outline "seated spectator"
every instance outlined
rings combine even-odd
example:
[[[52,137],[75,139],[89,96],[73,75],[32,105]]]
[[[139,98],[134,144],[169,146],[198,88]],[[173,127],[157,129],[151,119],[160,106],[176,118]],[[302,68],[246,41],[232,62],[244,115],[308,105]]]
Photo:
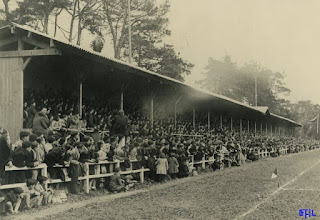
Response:
[[[35,187],[34,187],[36,191],[40,192],[43,198],[43,204],[46,205],[51,203],[52,202],[53,194],[53,190],[52,188],[48,188],[46,182],[47,184],[48,179],[49,178],[45,177],[42,176],[38,178],[38,182],[36,183]]]
[[[27,131],[21,131],[20,134],[20,139],[16,141],[14,145],[12,145],[12,149],[13,151],[17,148],[22,147],[22,143],[25,141],[29,141],[29,139],[30,133]]]
[[[111,177],[109,185],[109,188],[110,192],[114,192],[112,193],[126,191],[125,182],[121,177],[119,171],[120,173],[120,168],[118,167],[114,169],[114,173]]]

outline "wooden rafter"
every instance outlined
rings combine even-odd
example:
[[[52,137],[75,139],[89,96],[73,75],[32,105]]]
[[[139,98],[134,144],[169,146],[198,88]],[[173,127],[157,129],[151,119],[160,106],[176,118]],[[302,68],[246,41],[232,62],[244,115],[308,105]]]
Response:
[[[30,44],[34,46],[38,46],[40,48],[47,49],[45,48],[50,48],[50,45],[39,41],[32,38],[33,37],[28,37],[22,36],[22,41],[26,43]]]
[[[26,70],[25,69],[28,65],[30,62],[32,58],[33,57],[29,57],[24,61],[22,70]],[[37,45],[34,49],[34,50],[38,49],[38,47]]]
[[[9,38],[8,39],[0,40],[0,47],[13,43],[18,41],[18,37],[17,36],[13,36]]]
[[[57,55],[61,55],[61,51],[55,48],[50,48],[46,49],[30,50],[10,51],[4,51],[0,52],[0,58],[6,58],[21,57],[25,57],[40,56]]]

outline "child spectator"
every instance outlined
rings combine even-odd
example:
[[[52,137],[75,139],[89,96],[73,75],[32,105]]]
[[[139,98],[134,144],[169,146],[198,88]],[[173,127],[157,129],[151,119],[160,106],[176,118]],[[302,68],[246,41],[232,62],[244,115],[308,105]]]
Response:
[[[20,205],[22,200],[22,196],[23,190],[22,188],[15,188],[12,190],[9,191],[11,192],[6,193],[6,212],[11,213],[18,213],[19,211]]]
[[[117,192],[126,191],[125,182],[126,181],[122,180],[119,171],[120,173],[120,169],[121,168],[117,167],[113,170],[115,171],[113,175],[110,180],[109,187],[110,192],[114,192],[113,193]]]
[[[179,171],[179,164],[177,159],[176,158],[174,153],[171,153],[169,158],[168,161],[168,172],[172,179],[176,179],[177,175],[177,174]]]
[[[30,207],[34,207],[36,208],[40,206],[42,202],[43,198],[40,191],[35,187],[38,181],[33,179],[28,179],[27,182],[27,187],[24,188],[24,193],[29,194],[30,196],[30,204],[27,204],[29,208]]]
[[[52,188],[48,188],[47,185],[48,178],[43,176],[42,176],[38,178],[38,181],[35,186],[35,190],[39,191],[43,197],[43,204],[46,205],[51,203],[52,202],[53,194],[53,190]]]
[[[168,166],[168,160],[167,160],[165,155],[164,153],[160,153],[160,158],[157,159],[156,164],[156,174],[158,175],[160,183],[164,181],[167,174]]]

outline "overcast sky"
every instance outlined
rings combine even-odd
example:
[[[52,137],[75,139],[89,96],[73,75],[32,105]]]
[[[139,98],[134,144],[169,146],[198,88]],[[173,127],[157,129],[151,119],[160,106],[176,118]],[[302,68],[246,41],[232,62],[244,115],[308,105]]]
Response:
[[[287,85],[292,91],[290,99],[294,101],[309,99],[320,105],[320,90],[319,86],[320,74],[320,0],[240,0],[171,0],[170,25],[172,32],[171,41],[184,58],[195,64],[192,74],[186,78],[191,83],[200,78],[209,57],[220,58],[227,54],[231,55],[236,62],[241,63],[254,59],[259,63],[270,68],[274,71],[285,72]]]

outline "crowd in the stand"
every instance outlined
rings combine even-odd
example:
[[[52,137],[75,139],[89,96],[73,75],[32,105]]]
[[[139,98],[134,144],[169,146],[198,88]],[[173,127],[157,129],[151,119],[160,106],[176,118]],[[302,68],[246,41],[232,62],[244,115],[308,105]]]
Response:
[[[7,213],[13,213],[23,209],[27,209],[51,203],[55,191],[47,185],[51,179],[72,180],[67,184],[68,192],[77,194],[83,190],[85,182],[78,181],[80,177],[86,174],[85,162],[114,161],[125,161],[118,166],[114,163],[90,166],[89,174],[113,173],[112,177],[92,179],[89,184],[91,189],[105,188],[112,192],[126,191],[135,184],[139,177],[133,174],[122,176],[121,171],[144,167],[151,170],[146,174],[149,180],[161,182],[172,179],[186,177],[192,174],[194,167],[190,166],[190,161],[200,161],[204,159],[212,161],[208,165],[210,169],[217,170],[232,166],[239,166],[246,161],[254,161],[259,159],[258,150],[267,149],[274,156],[281,155],[280,147],[288,147],[288,154],[317,148],[319,143],[314,140],[304,140],[291,137],[256,135],[246,132],[232,131],[212,125],[212,129],[200,124],[195,129],[188,120],[181,117],[175,130],[172,118],[157,119],[151,128],[148,118],[137,111],[132,111],[126,115],[123,110],[117,111],[106,108],[107,104],[102,101],[98,102],[85,102],[81,120],[78,111],[78,105],[76,99],[65,98],[62,94],[51,94],[36,95],[29,91],[29,99],[25,105],[24,114],[24,126],[29,129],[21,131],[19,140],[11,144],[10,136],[4,128],[0,128],[0,184],[26,183],[26,186],[0,192],[0,211]],[[44,163],[48,166],[48,175],[41,173],[40,169],[18,170],[5,172],[6,167],[27,167],[34,168]],[[129,164],[134,161],[133,165]]]

